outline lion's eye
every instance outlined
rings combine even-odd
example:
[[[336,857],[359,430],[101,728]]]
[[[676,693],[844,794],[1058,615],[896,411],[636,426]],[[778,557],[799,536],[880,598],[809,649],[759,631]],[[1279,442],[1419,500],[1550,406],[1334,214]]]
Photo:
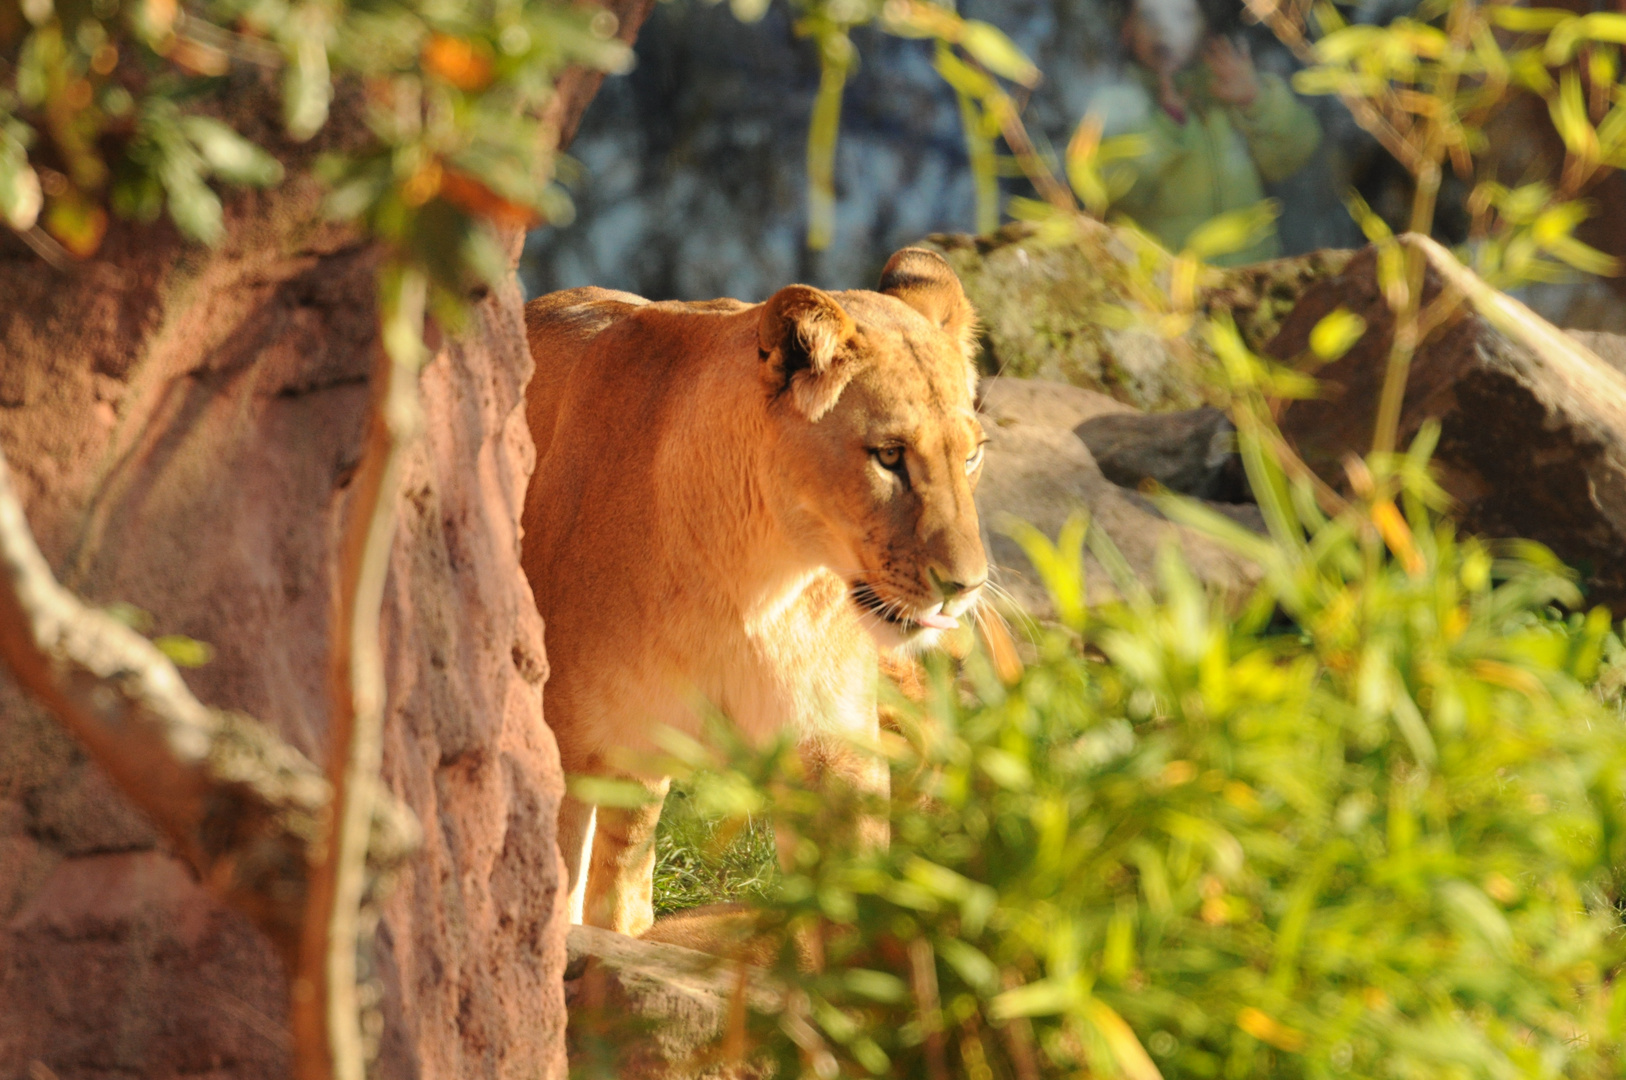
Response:
[[[876,448],[871,451],[878,464],[887,470],[896,472],[902,467],[904,459],[904,448],[896,445],[890,445]]]
[[[984,455],[984,445],[979,444],[974,450],[966,462],[965,468],[968,475],[976,472],[982,463]]]

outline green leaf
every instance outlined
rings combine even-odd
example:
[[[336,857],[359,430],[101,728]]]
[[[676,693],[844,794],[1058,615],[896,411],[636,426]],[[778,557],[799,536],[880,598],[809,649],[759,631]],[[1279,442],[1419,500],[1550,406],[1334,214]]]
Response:
[[[835,192],[834,171],[844,88],[855,51],[845,33],[831,28],[822,31],[818,41],[821,64],[820,84],[815,98],[807,143],[808,205],[808,246],[815,251],[827,248],[833,239],[835,224]]]
[[[1456,880],[1443,883],[1439,888],[1439,895],[1449,914],[1459,925],[1484,940],[1500,958],[1511,958],[1514,945],[1514,934],[1505,914],[1480,888],[1465,881]]]
[[[1358,342],[1365,332],[1367,324],[1363,318],[1341,306],[1318,321],[1309,335],[1309,343],[1311,350],[1318,359],[1328,363],[1341,357]]]
[[[285,24],[283,38],[287,62],[283,78],[284,124],[290,136],[297,141],[307,140],[325,125],[333,92],[332,76],[328,53],[329,24],[323,10],[316,3],[305,3],[292,13]]]
[[[936,946],[936,952],[970,987],[985,995],[993,993],[999,986],[999,972],[997,967],[983,952],[961,939],[950,937],[939,941]]]
[[[1562,9],[1525,7],[1504,3],[1486,4],[1484,11],[1487,18],[1497,27],[1516,32],[1547,32],[1566,22],[1576,19],[1576,14]]]
[[[646,785],[633,781],[600,776],[576,774],[566,777],[566,789],[570,795],[583,802],[596,806],[621,809],[630,809],[648,805],[658,799]]]
[[[43,194],[37,173],[27,162],[25,155],[0,152],[0,214],[11,228],[18,231],[27,231],[35,225],[43,205]]]
[[[172,635],[159,636],[153,640],[154,646],[176,665],[185,668],[198,668],[206,665],[214,658],[214,648],[207,643],[182,635]]]
[[[1038,68],[1002,31],[988,23],[972,19],[963,22],[959,45],[984,66],[996,74],[1027,87],[1036,87],[1040,79]]]
[[[1030,983],[1002,992],[988,1002],[989,1019],[999,1022],[1022,1017],[1035,1017],[1053,1015],[1069,1011],[1077,1007],[1081,999],[1077,983],[1072,980],[1059,981],[1046,979]]]
[[[1280,214],[1280,203],[1273,199],[1266,199],[1245,208],[1224,213],[1210,219],[1195,229],[1186,240],[1185,251],[1199,259],[1207,260],[1222,255],[1243,251],[1261,240],[1273,229],[1275,220]]]
[[[183,129],[216,175],[231,182],[259,186],[270,186],[279,183],[283,176],[283,167],[274,157],[239,134],[229,126],[213,118],[198,116],[186,116],[180,121]]]
[[[1325,35],[1315,43],[1314,50],[1317,59],[1326,64],[1346,64],[1369,51],[1376,40],[1384,33],[1379,27],[1358,24],[1341,28]]]
[[[1065,625],[1082,628],[1086,618],[1086,584],[1083,550],[1088,527],[1088,516],[1077,510],[1069,514],[1054,543],[1039,530],[1027,522],[1012,518],[996,523],[1000,530],[1016,541],[1037,571],[1044,586],[1056,602],[1058,615]]]
[[[908,996],[908,988],[902,979],[889,973],[863,968],[848,968],[842,975],[842,981],[848,990],[857,995],[876,1002],[897,1003],[906,1000]]]
[[[192,238],[208,244],[215,244],[223,235],[223,210],[219,198],[203,181],[196,164],[169,157],[159,171],[159,177],[167,194],[169,214],[183,233]]]
[[[1560,94],[1550,102],[1549,111],[1554,125],[1569,152],[1593,161],[1597,160],[1600,150],[1597,134],[1589,120],[1578,73],[1573,69],[1565,69],[1560,78]]]
[[[978,758],[978,763],[983,772],[999,786],[1012,790],[1023,790],[1031,786],[1032,776],[1027,763],[1012,753],[998,748],[991,747],[983,749]]]
[[[1622,265],[1618,258],[1600,251],[1569,235],[1561,235],[1541,245],[1543,249],[1570,266],[1585,273],[1601,276],[1615,276],[1620,274]]]

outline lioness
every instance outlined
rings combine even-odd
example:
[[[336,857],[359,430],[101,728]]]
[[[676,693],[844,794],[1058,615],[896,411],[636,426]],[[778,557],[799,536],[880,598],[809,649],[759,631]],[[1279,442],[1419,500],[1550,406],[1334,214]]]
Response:
[[[972,496],[986,441],[973,411],[973,313],[949,264],[930,251],[905,248],[888,261],[877,292],[788,286],[764,302],[653,303],[629,294],[588,287],[543,296],[525,308],[529,343],[537,368],[528,399],[528,421],[539,455],[524,510],[522,560],[544,619],[550,674],[544,707],[567,773],[621,777],[646,785],[655,801],[640,809],[597,809],[567,795],[561,808],[557,837],[572,884],[572,919],[635,935],[651,926],[654,831],[670,778],[640,775],[630,758],[655,749],[650,737],[659,724],[698,733],[700,703],[709,702],[757,739],[791,726],[811,775],[833,771],[870,790],[886,790],[885,767],[841,750],[844,734],[875,735],[877,651],[928,646],[977,600],[988,571]]]

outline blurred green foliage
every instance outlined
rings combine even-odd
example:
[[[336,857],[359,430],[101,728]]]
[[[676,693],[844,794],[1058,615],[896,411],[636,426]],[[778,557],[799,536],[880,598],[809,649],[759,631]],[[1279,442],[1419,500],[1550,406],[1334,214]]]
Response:
[[[1165,499],[1168,511],[1234,542],[1267,570],[1257,594],[1238,611],[1204,595],[1172,549],[1160,560],[1158,596],[1119,574],[1123,602],[1094,610],[1059,602],[1066,623],[1035,632],[1036,660],[1009,684],[975,654],[959,679],[938,663],[929,697],[881,747],[893,770],[889,804],[801,786],[788,745],[754,753],[717,731],[712,746],[672,740],[673,761],[709,814],[771,820],[795,836],[795,860],[760,915],[760,931],[779,945],[775,975],[788,989],[784,1010],[753,1021],[754,1046],[786,1076],[1472,1077],[1615,1076],[1622,1070],[1626,999],[1614,984],[1625,954],[1617,905],[1626,839],[1626,726],[1603,698],[1619,692],[1621,646],[1602,610],[1583,615],[1570,574],[1540,547],[1458,538],[1426,472],[1432,431],[1406,454],[1366,463],[1381,482],[1333,516],[1273,462],[1258,413],[1240,429],[1246,461],[1272,530],[1268,539],[1241,531],[1192,504]],[[1078,520],[1054,542],[1027,531],[1020,536],[1057,598],[1079,597],[1085,543],[1111,568],[1121,560]],[[894,840],[887,852],[855,850],[838,839],[859,812],[886,814]]]
[[[220,184],[272,186],[286,181],[282,158],[326,127],[331,103],[346,85],[361,96],[364,128],[328,142],[345,147],[318,160],[315,171],[330,185],[329,213],[389,243],[396,267],[437,287],[429,301],[454,318],[471,283],[501,278],[507,268],[492,229],[565,216],[569,205],[551,181],[552,145],[540,126],[557,73],[570,63],[624,71],[630,51],[614,38],[615,18],[599,9],[548,0],[413,0],[401,3],[331,3],[324,0],[151,0],[20,0],[0,7],[0,211],[8,225],[48,258],[95,253],[112,214],[148,223],[165,211],[184,235],[210,243],[223,236]],[[281,100],[280,132],[233,104],[246,100]]]
[[[1039,84],[1038,67],[1000,30],[988,22],[960,17],[951,4],[912,0],[791,0],[797,33],[812,40],[820,59],[821,77],[810,121],[807,156],[809,190],[807,243],[813,249],[828,248],[834,233],[836,152],[844,87],[859,58],[850,33],[857,26],[875,25],[888,34],[935,42],[935,68],[957,95],[976,197],[978,232],[992,231],[999,223],[1001,162],[996,152],[996,140],[1004,135],[1014,146],[1022,146],[1018,102],[1006,88],[1007,82],[1025,93]],[[731,9],[743,20],[757,19],[768,9],[765,0],[732,0]]]
[[[1626,15],[1607,11],[1584,15],[1558,8],[1538,8],[1507,0],[1451,2],[1428,0],[1385,24],[1349,23],[1338,5],[1325,0],[1249,0],[1249,13],[1269,26],[1307,65],[1292,81],[1300,93],[1338,95],[1362,126],[1412,175],[1415,185],[1409,230],[1426,234],[1431,230],[1446,169],[1470,188],[1466,207],[1472,219],[1470,242],[1458,256],[1495,287],[1506,288],[1532,280],[1559,280],[1575,272],[1610,275],[1620,272],[1619,262],[1574,238],[1573,231],[1592,211],[1583,194],[1607,172],[1626,165],[1626,99],[1620,83],[1620,44],[1626,41]],[[1510,148],[1494,146],[1500,114],[1521,94],[1541,99],[1563,147],[1563,162],[1553,178],[1524,176],[1511,189],[1496,157]]]

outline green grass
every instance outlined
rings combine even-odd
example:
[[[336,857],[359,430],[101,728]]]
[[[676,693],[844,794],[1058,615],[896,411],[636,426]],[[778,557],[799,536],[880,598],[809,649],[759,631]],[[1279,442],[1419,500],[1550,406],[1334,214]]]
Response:
[[[738,828],[710,820],[697,811],[688,789],[675,785],[666,800],[657,833],[657,858],[654,879],[654,907],[657,918],[708,904],[732,902],[758,902],[768,898],[780,877],[771,825],[756,819]]]

